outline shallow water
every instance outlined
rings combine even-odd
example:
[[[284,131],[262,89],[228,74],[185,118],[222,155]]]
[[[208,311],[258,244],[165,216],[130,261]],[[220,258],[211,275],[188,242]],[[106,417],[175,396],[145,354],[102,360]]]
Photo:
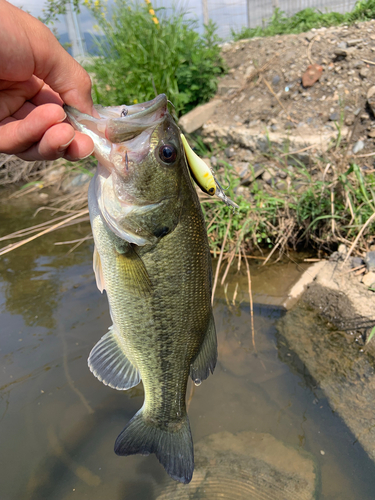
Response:
[[[125,424],[142,405],[142,385],[127,392],[114,391],[100,383],[88,370],[86,359],[91,348],[106,331],[110,323],[106,298],[97,291],[92,271],[92,245],[86,242],[72,254],[66,255],[68,247],[52,245],[57,241],[73,239],[86,235],[89,229],[84,225],[55,233],[4,256],[0,261],[0,443],[0,500],[66,500],[71,499],[154,500],[172,483],[154,456],[117,457],[113,451],[114,440]],[[314,463],[317,476],[317,499],[322,500],[373,500],[375,489],[375,467],[340,418],[332,412],[324,396],[303,367],[276,332],[275,324],[283,313],[282,308],[254,305],[257,357],[252,348],[249,306],[245,303],[228,306],[222,289],[214,309],[219,341],[219,362],[214,375],[195,389],[189,408],[189,416],[195,444],[211,434],[226,431],[234,434],[245,431],[269,434],[290,447],[307,452]],[[0,204],[0,235],[39,221],[29,220],[33,210],[18,204]],[[290,263],[266,270],[253,261],[254,293],[267,294],[267,286],[275,294],[285,283],[280,277]]]

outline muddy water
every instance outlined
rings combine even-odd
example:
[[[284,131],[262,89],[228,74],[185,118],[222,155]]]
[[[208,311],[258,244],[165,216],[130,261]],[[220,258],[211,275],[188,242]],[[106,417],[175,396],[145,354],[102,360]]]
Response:
[[[68,247],[53,245],[57,241],[75,239],[86,235],[90,229],[84,225],[45,237],[0,258],[0,500],[66,500],[71,499],[154,500],[173,486],[154,456],[117,457],[113,451],[114,440],[125,424],[142,405],[142,385],[127,392],[114,391],[97,381],[88,370],[86,360],[91,347],[106,332],[110,322],[106,298],[97,292],[91,265],[92,246],[87,242],[70,255],[66,254]],[[279,453],[281,445],[294,450],[287,467],[299,471],[302,456],[314,465],[316,498],[323,500],[373,500],[375,489],[375,468],[344,423],[330,408],[323,394],[308,375],[303,366],[276,333],[275,324],[284,312],[279,307],[256,304],[254,310],[256,356],[251,341],[249,306],[244,302],[246,277],[241,278],[235,306],[224,295],[232,297],[238,275],[234,274],[226,295],[220,288],[214,310],[219,340],[219,362],[214,375],[195,390],[188,410],[195,444],[207,448],[211,435],[219,436],[228,451],[228,468],[235,453],[230,450],[230,436],[267,436],[268,443],[275,443],[274,454]],[[267,295],[267,289],[275,296],[285,285],[285,274],[301,272],[301,268],[290,262],[268,270],[255,261],[252,266],[254,295],[259,298]],[[32,209],[18,204],[0,203],[0,235],[30,224]],[[222,497],[232,500],[233,493],[223,487]],[[210,498],[203,488],[194,498]],[[263,457],[270,464],[273,453],[271,445],[268,459]],[[244,493],[243,499],[253,498]]]

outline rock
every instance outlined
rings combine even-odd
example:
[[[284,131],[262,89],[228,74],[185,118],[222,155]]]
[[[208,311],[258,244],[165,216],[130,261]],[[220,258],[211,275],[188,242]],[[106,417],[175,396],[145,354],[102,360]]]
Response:
[[[232,148],[226,148],[225,151],[224,151],[227,158],[231,158],[235,155],[235,151],[234,148],[230,147]]]
[[[279,84],[281,79],[280,79],[279,75],[275,75],[272,80],[272,85],[275,86]]]
[[[338,43],[337,47],[340,49],[346,49],[347,47],[347,43],[345,41],[341,41],[343,42]]]
[[[156,500],[187,500],[191,499],[210,500],[225,499],[238,500],[261,499],[265,500],[284,499],[313,500],[316,495],[317,480],[316,465],[313,456],[300,448],[290,446],[283,443],[270,434],[245,431],[234,435],[226,431],[208,436],[196,443],[194,451],[195,467],[193,478],[189,484],[183,484],[173,481],[157,486],[155,496]]]
[[[288,186],[286,181],[282,180],[278,181],[277,181],[275,185],[275,188],[279,190],[286,190]]]
[[[338,250],[337,250],[340,255],[345,256],[347,253],[347,248],[345,244],[341,244],[338,246]]]
[[[248,168],[248,170],[246,174],[242,179],[241,181],[241,185],[246,186],[250,185],[255,179],[259,177],[265,173],[265,170],[263,166],[259,164],[256,164],[250,168]]]
[[[375,251],[369,251],[371,252],[367,252],[367,253],[364,260],[365,260],[365,263],[368,270],[372,272],[375,271]]]
[[[210,161],[211,161],[211,165],[214,167],[216,167],[218,162],[217,158],[215,156],[211,156]]]
[[[347,40],[346,45],[349,47],[351,47],[359,44],[364,40],[360,39],[350,39],[352,40]]]
[[[367,93],[367,102],[373,113],[375,116],[375,86],[371,86],[373,87],[370,87]]]
[[[363,276],[362,281],[363,284],[368,287],[373,287],[374,284],[375,286],[375,272],[369,272]]]
[[[265,171],[263,174],[262,179],[269,184],[273,183],[272,182],[273,176],[269,171]]]
[[[354,145],[352,149],[353,153],[356,154],[361,151],[364,147],[364,142],[362,140],[358,140]]]
[[[360,69],[359,74],[362,79],[368,78],[370,71],[370,69],[366,67]]]
[[[357,268],[363,265],[364,265],[364,260],[362,258],[358,257],[353,257],[350,262],[352,268]]]
[[[339,112],[334,112],[330,114],[329,119],[331,121],[338,121],[340,119],[340,115]]]
[[[334,51],[334,55],[337,57],[345,58],[353,54],[353,52],[357,49],[354,47],[352,47],[344,49],[337,47]]]
[[[370,130],[367,134],[369,136],[367,137],[374,138],[375,138],[375,129]]]
[[[310,87],[314,85],[320,78],[322,74],[323,70],[322,66],[321,66],[317,64],[312,64],[314,65],[309,65],[307,69],[303,75],[302,76],[302,83],[303,87]]]
[[[220,99],[215,99],[206,104],[199,106],[183,116],[179,120],[179,124],[187,133],[191,133],[195,131],[204,125],[214,114],[222,102]]]

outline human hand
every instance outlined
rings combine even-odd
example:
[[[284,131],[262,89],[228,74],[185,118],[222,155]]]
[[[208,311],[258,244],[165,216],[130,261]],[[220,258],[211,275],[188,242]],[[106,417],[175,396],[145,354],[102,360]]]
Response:
[[[47,27],[41,22],[4,0],[0,0],[0,152],[16,155],[25,160],[51,160],[62,157],[72,161],[89,156],[93,151],[93,143],[91,138],[73,129],[71,125],[64,122],[66,115],[62,107],[65,103],[91,115],[96,115],[91,97],[91,82],[88,74],[63,48]]]

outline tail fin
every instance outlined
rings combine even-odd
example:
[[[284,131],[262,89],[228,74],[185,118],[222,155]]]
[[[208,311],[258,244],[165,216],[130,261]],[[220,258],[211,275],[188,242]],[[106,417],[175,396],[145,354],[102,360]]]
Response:
[[[147,455],[153,453],[155,453],[159,461],[172,478],[185,484],[190,482],[192,478],[194,467],[194,458],[193,445],[189,421],[187,415],[181,421],[178,425],[174,425],[169,428],[165,429],[160,428],[153,424],[149,423],[144,419],[142,409],[130,420],[116,440],[114,449],[116,454],[124,456],[135,454]]]

